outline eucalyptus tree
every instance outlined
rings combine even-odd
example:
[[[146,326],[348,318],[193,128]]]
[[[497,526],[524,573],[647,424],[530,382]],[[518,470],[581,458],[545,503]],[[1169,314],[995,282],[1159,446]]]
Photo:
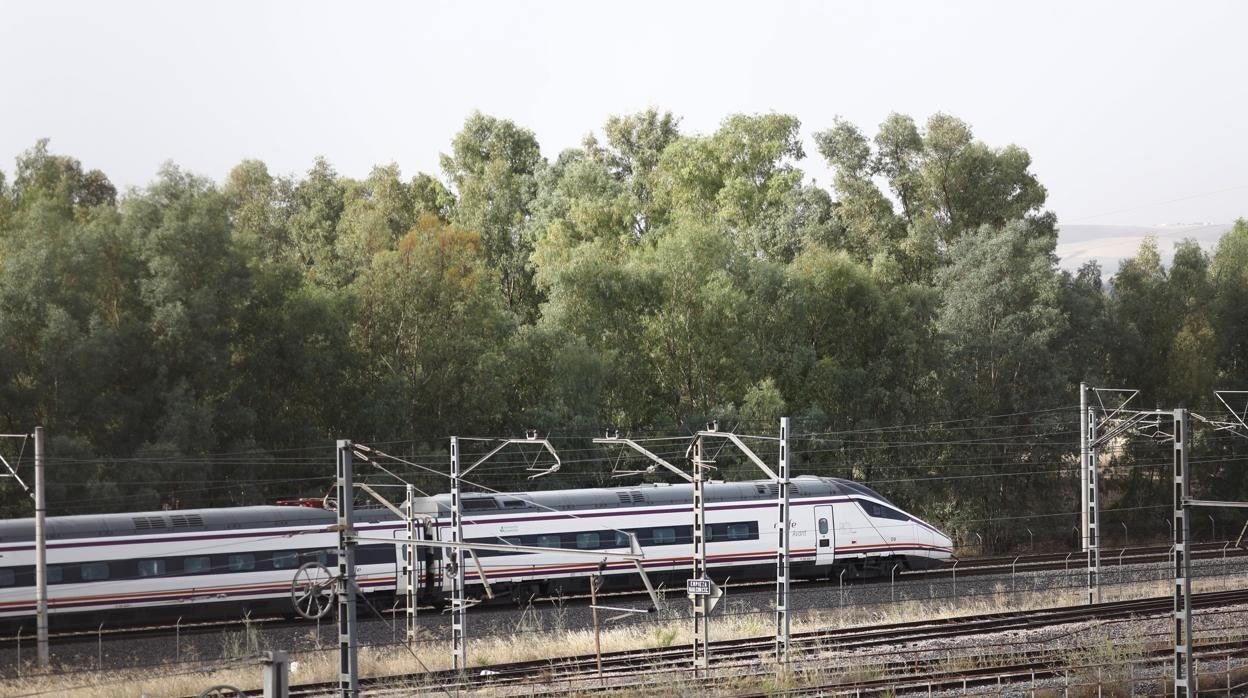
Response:
[[[1169,285],[1169,275],[1162,261],[1156,238],[1149,237],[1143,242],[1134,256],[1121,262],[1118,272],[1112,277],[1110,297],[1111,338],[1109,349],[1115,382],[1138,388],[1145,399],[1159,402],[1171,400],[1170,385],[1171,352],[1182,318],[1174,314],[1175,306]]]
[[[76,159],[50,153],[44,140],[18,158],[17,176],[9,198],[11,208],[0,234],[0,408],[12,431],[29,429],[32,421],[79,436],[102,453],[117,453],[136,446],[135,436],[151,408],[145,397],[158,363],[148,351],[143,307],[139,300],[138,283],[141,268],[134,240],[123,231],[112,198],[113,187],[98,172],[88,177]]]
[[[987,224],[960,237],[948,250],[949,263],[936,275],[942,301],[936,324],[944,348],[945,362],[940,371],[943,404],[955,414],[997,415],[987,430],[959,429],[955,440],[968,445],[941,454],[946,463],[959,465],[956,489],[944,490],[954,518],[977,522],[994,548],[1007,544],[1017,527],[997,523],[1002,511],[1020,514],[1040,510],[1043,499],[1063,490],[1073,497],[1078,486],[1061,480],[1052,464],[1069,450],[1067,440],[1054,449],[1040,434],[1061,429],[1061,415],[1038,409],[1070,403],[1069,382],[1064,373],[1060,341],[1067,336],[1068,321],[1063,311],[1063,288],[1054,253],[1057,234],[1048,220],[1014,220],[999,228]]]
[[[180,453],[199,453],[231,446],[245,439],[255,419],[255,407],[240,404],[230,388],[236,379],[230,365],[239,312],[251,293],[251,278],[246,259],[231,235],[228,200],[212,182],[166,164],[150,187],[128,198],[123,207],[124,226],[135,239],[144,268],[139,283],[154,351],[161,357],[161,399],[164,405],[154,441],[173,445]]]
[[[1214,289],[1209,276],[1209,256],[1195,240],[1185,240],[1176,245],[1174,258],[1167,276],[1167,307],[1162,311],[1174,319],[1167,369],[1167,398],[1185,405],[1194,406],[1203,403],[1217,386],[1217,339],[1215,334],[1214,301]]]
[[[434,216],[424,213],[394,249],[379,252],[351,286],[357,301],[351,339],[368,364],[360,378],[368,396],[354,405],[367,438],[429,438],[443,435],[450,426],[470,430],[479,424],[477,416],[489,402],[498,399],[490,385],[482,383],[482,363],[494,347],[506,341],[515,323],[495,279],[483,257],[481,234],[439,222]]]
[[[800,139],[800,122],[793,116],[776,114],[756,115],[737,114],[727,118],[712,135],[698,137],[688,136],[675,141],[665,149],[660,160],[659,199],[676,214],[715,221],[743,252],[752,256],[791,259],[800,245],[800,237],[805,231],[792,232],[777,224],[799,203],[805,203],[797,193],[802,189],[802,173],[794,163],[805,156]],[[779,235],[786,232],[799,237],[788,241]]]
[[[937,283],[943,298],[937,323],[950,363],[945,367],[946,389],[951,403],[975,414],[997,414],[1022,411],[1061,399],[1065,383],[1055,354],[1068,322],[1062,310],[1062,288],[1054,254],[1057,234],[1051,225],[1035,221],[1012,221],[1001,228],[985,225],[959,239],[949,251],[950,264],[938,274]]]
[[[837,213],[846,229],[846,247],[863,261],[885,256],[906,280],[926,281],[934,269],[933,253],[940,254],[961,236],[988,224],[997,228],[1012,220],[1039,216],[1047,194],[1030,171],[1030,155],[1015,145],[995,149],[975,139],[969,125],[942,112],[931,116],[921,131],[910,117],[893,113],[881,125],[871,141],[854,125],[838,117],[830,129],[814,134],[819,150],[835,171],[833,184],[838,196]],[[900,212],[877,185],[876,178],[883,178],[900,208]],[[940,244],[933,250],[933,239]]]
[[[344,204],[342,214],[337,224],[334,258],[337,263],[335,274],[339,278],[338,286],[345,286],[370,263],[373,256],[379,252],[395,248],[399,239],[409,231],[415,222],[416,210],[411,190],[402,179],[398,166],[393,164],[375,167],[365,181],[344,181]]]
[[[249,260],[270,263],[284,259],[289,252],[291,243],[287,223],[290,215],[294,185],[289,179],[272,177],[263,161],[245,160],[230,170],[222,187],[222,192],[226,198],[232,233]]]
[[[1240,218],[1218,243],[1211,262],[1211,280],[1213,287],[1214,315],[1216,322],[1218,368],[1220,384],[1243,388],[1248,386],[1248,220]]]
[[[633,233],[639,239],[648,233],[668,220],[668,210],[656,201],[655,192],[658,182],[658,170],[663,151],[680,137],[679,119],[670,112],[661,112],[653,108],[633,114],[610,117],[604,127],[606,146],[601,146],[592,135],[586,138],[586,152],[605,165],[613,176],[626,184],[633,197]]]
[[[509,121],[474,112],[451,142],[451,153],[441,155],[442,168],[456,191],[457,201],[450,220],[460,227],[480,234],[482,250],[487,264],[497,275],[503,296],[510,308],[522,316],[530,318],[535,314],[537,302],[527,261],[533,248],[532,240],[523,234],[537,190],[536,174],[542,159],[538,143],[533,132]]]
[[[408,183],[415,216],[425,213],[431,214],[443,222],[449,222],[455,207],[455,197],[442,182],[432,175],[425,173],[419,173]]]
[[[339,280],[333,273],[337,265],[337,228],[345,206],[345,192],[343,183],[335,170],[324,158],[317,158],[313,166],[294,188],[290,216],[287,222],[287,233],[290,239],[289,257],[313,280],[323,285],[334,286]]]

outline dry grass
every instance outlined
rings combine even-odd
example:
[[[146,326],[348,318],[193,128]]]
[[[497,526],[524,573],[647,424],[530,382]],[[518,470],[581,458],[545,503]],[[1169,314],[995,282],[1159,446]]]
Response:
[[[260,687],[261,667],[256,659],[227,666],[201,667],[167,666],[125,671],[61,673],[0,681],[0,695],[80,696],[84,698],[115,698],[183,696],[195,695],[210,685],[229,684],[244,689]],[[915,600],[864,607],[831,608],[795,614],[792,623],[793,632],[1036,609],[1082,603],[1085,594],[1080,590],[1011,594],[1007,592],[957,603],[947,600]],[[565,629],[563,612],[557,609],[523,615],[510,635],[469,639],[470,664],[477,667],[508,662],[547,659],[594,652],[592,630]],[[449,668],[450,658],[445,642],[424,642],[415,649],[418,660],[401,647],[363,648],[358,655],[361,676],[383,676]],[[659,622],[605,628],[601,640],[603,652],[686,644],[691,642],[691,622],[676,619],[662,620],[672,614],[661,608]],[[770,612],[734,613],[742,608],[729,602],[724,615],[712,618],[712,639],[724,639],[768,636],[774,631]],[[336,649],[298,654],[292,658],[297,664],[290,682],[305,683],[336,680],[338,668]],[[1160,596],[1169,592],[1170,582],[1162,580],[1106,589],[1105,600]],[[1201,592],[1237,587],[1230,580],[1201,584]],[[662,691],[671,695],[688,695],[677,676]],[[790,676],[776,681],[801,681],[801,677]],[[420,693],[420,684],[412,684],[413,693]]]

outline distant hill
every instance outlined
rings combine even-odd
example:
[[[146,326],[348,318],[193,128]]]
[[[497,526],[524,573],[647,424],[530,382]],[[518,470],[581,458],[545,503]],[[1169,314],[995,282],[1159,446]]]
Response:
[[[1143,240],[1150,235],[1158,238],[1158,247],[1164,263],[1169,263],[1173,256],[1174,244],[1188,238],[1196,239],[1207,251],[1212,252],[1220,238],[1232,227],[1233,223],[1199,223],[1190,225],[1138,226],[1096,225],[1060,225],[1056,252],[1060,259],[1059,265],[1066,269],[1075,270],[1091,259],[1098,261],[1105,276],[1109,277],[1118,271],[1121,260],[1134,256]]]

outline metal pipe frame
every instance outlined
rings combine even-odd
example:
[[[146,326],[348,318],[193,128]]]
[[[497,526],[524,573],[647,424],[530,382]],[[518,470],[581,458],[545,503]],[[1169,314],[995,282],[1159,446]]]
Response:
[[[594,438],[592,442],[596,444],[613,445],[623,445],[636,451],[656,464],[661,466],[680,477],[687,482],[693,482],[693,477],[634,441],[630,439],[622,439],[617,436],[613,437]],[[640,474],[636,471],[628,471],[630,472],[613,473],[613,477],[621,477],[627,475]],[[653,471],[653,467],[641,472],[649,473]]]
[[[532,479],[556,472],[561,468],[561,460],[553,446],[547,439],[536,439],[536,432],[532,432],[531,436],[522,439],[514,438],[501,440],[500,444],[463,470],[460,476],[465,477],[476,468],[510,445],[519,444],[540,445],[553,457],[555,464],[543,470],[536,471],[536,474],[529,476],[528,479]],[[531,471],[535,470],[531,467],[525,469]],[[457,442],[457,437],[451,437]]]

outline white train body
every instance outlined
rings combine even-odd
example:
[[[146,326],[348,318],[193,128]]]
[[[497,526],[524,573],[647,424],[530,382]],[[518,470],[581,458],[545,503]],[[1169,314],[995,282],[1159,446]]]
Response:
[[[304,562],[319,560],[332,566],[338,536],[325,531],[334,520],[333,512],[297,507],[267,506],[88,516],[54,517],[48,518],[48,603],[50,614],[96,617],[103,612],[133,611],[126,622],[142,622],[147,616],[194,617],[212,616],[214,607],[290,610],[291,583],[295,570]],[[0,619],[32,616],[35,609],[33,521],[25,519],[0,523]],[[394,587],[395,568],[393,545],[361,551],[358,575],[361,588]]]
[[[290,612],[290,585],[296,568],[314,559],[334,570],[337,534],[330,531],[336,515],[316,508],[267,506],[48,518],[49,611],[55,616],[94,621],[104,614],[121,615],[128,624],[148,620],[236,615],[242,610]],[[676,581],[689,575],[692,553],[691,485],[650,485],[637,487],[566,490],[498,495],[464,494],[463,533],[467,542],[516,544],[549,549],[541,552],[480,551],[464,566],[469,593],[482,594],[483,575],[494,593],[523,599],[535,594],[580,590],[600,565],[609,585],[620,589],[638,583],[633,563],[564,551],[628,551],[628,534],[636,535],[645,555],[645,568],[654,581]],[[854,574],[887,573],[893,564],[912,569],[936,566],[952,558],[951,541],[931,525],[898,509],[870,488],[835,478],[797,477],[791,486],[791,572],[798,577],[825,576],[846,568]],[[756,482],[706,484],[709,570],[717,580],[774,574],[778,517],[774,483]],[[0,522],[0,621],[25,623],[35,613],[33,519]],[[357,546],[357,579],[363,591],[384,595],[402,590],[402,545],[366,540]],[[422,545],[418,554],[421,597],[437,603],[450,589],[446,550]],[[421,539],[451,540],[449,494],[417,500]],[[357,510],[357,532],[367,539],[406,537],[405,524],[386,509]]]
[[[692,485],[652,485],[632,488],[590,489],[498,495],[464,495],[463,537],[470,542],[503,543],[550,548],[628,552],[628,534],[636,535],[646,557],[646,571],[662,580],[687,578],[692,563]],[[894,563],[910,570],[937,566],[953,558],[949,538],[926,522],[896,508],[879,494],[859,484],[840,479],[805,476],[792,479],[790,498],[790,567],[795,576],[824,577],[836,569],[848,569],[854,574],[887,573]],[[775,574],[778,512],[775,485],[767,481],[706,484],[707,558],[711,575],[718,578]],[[534,593],[561,587],[576,591],[588,576],[600,570],[624,587],[634,583],[635,566],[630,562],[562,552],[518,553],[487,550],[465,565],[466,584],[480,585],[483,573],[493,587],[526,589]],[[450,540],[449,495],[423,500],[442,540]]]

